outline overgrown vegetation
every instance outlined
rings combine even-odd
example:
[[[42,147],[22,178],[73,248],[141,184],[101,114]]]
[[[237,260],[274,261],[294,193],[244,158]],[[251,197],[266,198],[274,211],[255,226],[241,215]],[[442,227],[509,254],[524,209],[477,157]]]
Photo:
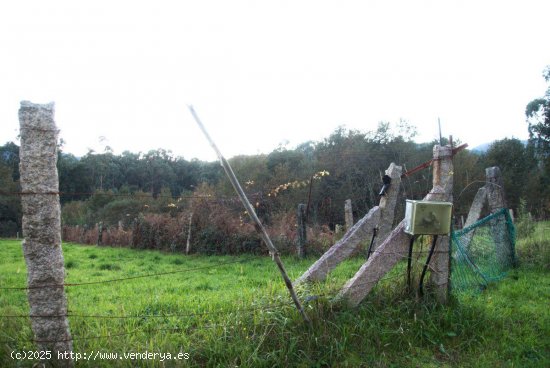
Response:
[[[258,367],[418,367],[541,367],[550,365],[550,316],[547,312],[550,278],[544,258],[548,255],[532,245],[550,238],[550,223],[540,223],[532,236],[519,239],[517,246],[521,265],[506,278],[478,294],[456,295],[449,306],[435,305],[428,296],[423,302],[405,293],[403,269],[398,268],[376,287],[371,295],[357,308],[351,309],[331,305],[330,301],[344,281],[354,274],[364,260],[353,258],[335,270],[326,282],[299,292],[313,321],[313,330],[306,327],[293,307],[275,266],[267,256],[186,256],[147,250],[138,250],[64,244],[67,282],[74,283],[113,279],[164,272],[183,271],[174,274],[101,284],[68,287],[71,332],[75,338],[75,352],[187,352],[190,356],[188,361],[124,361],[124,366],[176,367],[223,366]],[[28,315],[28,307],[25,292],[20,290],[2,290],[0,297],[0,361],[2,366],[16,366],[9,356],[11,351],[33,350],[29,318],[5,318],[6,315]],[[0,287],[24,286],[26,274],[19,241],[0,241],[3,254],[0,264]],[[292,279],[301,274],[314,260],[285,257],[284,261]],[[84,367],[116,367],[112,361],[82,361],[76,365]],[[97,316],[135,316],[131,318],[107,319]],[[25,360],[16,365],[29,368],[34,362]]]
[[[529,227],[533,229],[529,234],[518,232],[519,239],[517,245],[517,252],[519,256],[519,260],[526,266],[543,269],[543,270],[550,271],[550,222],[533,223],[531,220]],[[520,225],[523,223],[520,219]]]

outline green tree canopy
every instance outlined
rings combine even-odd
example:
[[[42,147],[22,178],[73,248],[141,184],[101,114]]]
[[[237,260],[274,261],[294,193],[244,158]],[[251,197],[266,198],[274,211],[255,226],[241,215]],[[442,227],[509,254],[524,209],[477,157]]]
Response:
[[[544,97],[535,99],[527,104],[525,113],[527,118],[529,135],[531,143],[533,143],[537,152],[542,158],[547,159],[550,155],[550,85],[547,89]],[[550,83],[550,66],[547,66],[543,73],[545,80]]]

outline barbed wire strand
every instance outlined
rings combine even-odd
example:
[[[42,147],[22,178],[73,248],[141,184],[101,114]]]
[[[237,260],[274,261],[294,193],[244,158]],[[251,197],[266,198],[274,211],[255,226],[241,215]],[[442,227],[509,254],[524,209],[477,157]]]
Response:
[[[182,270],[169,271],[165,272],[132,276],[121,278],[112,279],[77,283],[52,284],[44,285],[40,285],[28,287],[0,287],[0,290],[24,290],[48,288],[57,287],[68,287],[90,285],[117,282],[131,280],[141,278],[145,278],[168,275],[172,274],[192,272],[194,271],[206,269],[219,267],[231,264],[243,263],[252,260],[257,259],[254,257],[250,257],[244,259],[224,262],[212,265],[202,266],[190,268]]]
[[[162,195],[160,194],[156,195],[149,193],[112,193],[100,191],[90,192],[77,192],[55,191],[38,192],[28,191],[9,191],[0,190],[0,195],[7,196],[43,195],[77,196],[99,196],[122,197],[127,197],[142,198],[154,200],[161,198],[166,198],[174,200],[183,199],[238,199],[238,196],[216,195],[182,195],[178,196],[168,195]],[[251,197],[258,197],[264,195],[263,191],[246,194]]]
[[[22,287],[0,287],[0,290],[25,290],[58,287],[67,287],[82,286],[102,284],[107,283],[118,282],[142,278],[154,277],[174,274],[191,272],[199,270],[221,267],[225,265],[243,263],[258,259],[257,255],[256,257],[249,257],[244,259],[224,262],[213,265],[195,267],[182,270],[169,271],[160,273],[146,274],[113,279],[93,281],[79,283],[75,283],[53,284]],[[375,249],[372,253],[376,253],[386,255],[397,255],[407,259],[407,256],[404,251],[386,252]],[[421,250],[419,251],[413,251],[412,254],[419,255],[428,253],[430,252]],[[435,250],[433,254],[447,254],[451,251]]]
[[[237,309],[233,310],[222,310],[201,312],[197,312],[182,314],[159,314],[137,315],[89,315],[70,313],[59,315],[0,315],[0,318],[38,318],[63,318],[68,317],[98,319],[136,319],[159,318],[183,318],[204,316],[208,315],[227,314],[245,311],[253,311],[258,309],[273,308],[281,306],[292,305],[292,302],[286,302],[273,305],[271,305]],[[396,279],[400,278],[404,278],[405,274],[400,273],[398,274],[384,277],[378,280],[372,280],[356,283],[354,287],[360,287]],[[314,295],[328,297],[334,290],[320,294]],[[429,268],[433,272],[440,272],[431,267]],[[423,265],[423,262],[417,262]]]

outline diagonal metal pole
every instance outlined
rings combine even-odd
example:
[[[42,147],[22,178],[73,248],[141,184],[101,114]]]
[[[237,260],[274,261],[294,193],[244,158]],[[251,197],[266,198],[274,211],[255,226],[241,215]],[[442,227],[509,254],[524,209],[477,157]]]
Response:
[[[214,150],[220,162],[232,185],[237,193],[247,212],[251,219],[254,221],[256,230],[260,235],[267,246],[274,262],[275,262],[282,276],[287,288],[296,307],[299,311],[305,321],[309,324],[311,324],[310,320],[307,316],[296,294],[291,281],[287,274],[279,255],[278,251],[272,242],[266,230],[259,219],[253,207],[246,196],[228,161],[224,157],[212,139],[209,135],[194,109],[190,104],[188,107],[194,119]]]

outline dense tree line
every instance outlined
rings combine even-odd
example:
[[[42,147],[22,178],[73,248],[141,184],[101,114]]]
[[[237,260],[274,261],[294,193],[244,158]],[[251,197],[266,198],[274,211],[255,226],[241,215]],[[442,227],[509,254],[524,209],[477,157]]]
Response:
[[[434,142],[419,145],[413,141],[414,129],[403,123],[394,128],[388,123],[380,123],[376,131],[364,132],[339,128],[321,142],[306,142],[293,149],[280,148],[268,154],[234,157],[229,160],[265,223],[273,224],[284,215],[295,213],[298,204],[303,203],[308,205],[308,222],[334,229],[334,225],[344,223],[343,207],[346,199],[352,199],[355,218],[362,216],[372,207],[378,204],[382,175],[391,162],[402,165],[406,171],[430,159]],[[230,210],[229,215],[239,219],[243,214],[238,202],[234,202],[234,193],[218,163],[182,159],[163,149],[142,153],[124,152],[118,156],[107,149],[102,153],[91,152],[79,158],[59,150],[58,165],[64,224],[91,227],[101,221],[107,226],[129,226],[141,216],[149,214],[162,214],[175,217],[197,206],[199,199],[206,196],[223,204]],[[536,147],[532,142],[527,145],[515,139],[504,139],[493,143],[487,152],[480,153],[464,150],[455,156],[454,184],[455,213],[458,217],[466,214],[477,189],[483,185],[485,167],[497,165],[501,167],[510,208],[517,209],[522,202],[534,215],[541,217],[548,216],[550,209],[550,194],[545,186],[546,174]],[[21,227],[21,210],[18,196],[8,194],[19,191],[19,148],[11,141],[0,148],[0,236],[13,236]],[[401,185],[402,198],[420,199],[431,189],[431,169],[426,169],[404,179]]]
[[[12,236],[21,230],[21,219],[22,213],[20,200],[18,196],[8,195],[7,193],[19,192],[19,147],[11,142],[0,147],[0,192],[0,220],[0,236]]]

